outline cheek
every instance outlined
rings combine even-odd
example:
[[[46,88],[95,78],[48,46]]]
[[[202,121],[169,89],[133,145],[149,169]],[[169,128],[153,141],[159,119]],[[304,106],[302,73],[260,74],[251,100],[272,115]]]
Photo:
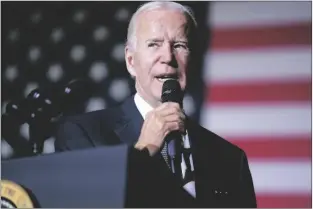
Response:
[[[178,64],[180,71],[180,77],[181,75],[179,82],[181,86],[182,89],[184,90],[186,87],[187,78],[186,78],[189,65],[189,60],[188,56],[184,55],[180,56],[178,56],[177,59]]]
[[[136,66],[135,65],[137,75],[137,79],[141,86],[146,90],[150,89],[151,87],[156,85],[155,82],[153,75],[153,69],[154,63],[152,59],[146,56],[141,56],[140,59],[137,59]],[[152,89],[155,88],[154,86]]]
[[[180,55],[176,57],[177,62],[182,75],[185,75],[187,70],[188,70],[188,56],[184,55]]]
[[[151,74],[151,71],[155,63],[155,56],[152,55],[148,53],[141,53],[140,56],[137,57],[136,62],[137,66],[136,67],[141,69],[142,72],[148,75]]]

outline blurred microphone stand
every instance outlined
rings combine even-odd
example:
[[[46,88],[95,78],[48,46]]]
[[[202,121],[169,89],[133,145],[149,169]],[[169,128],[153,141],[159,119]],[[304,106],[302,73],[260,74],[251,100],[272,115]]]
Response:
[[[6,112],[2,116],[2,136],[8,143],[19,157],[22,157],[34,155],[39,155],[43,153],[44,145],[45,140],[52,136],[54,131],[54,127],[58,118],[62,116],[62,114],[72,109],[77,105],[80,104],[90,97],[91,93],[89,84],[84,80],[73,80],[65,86],[49,91],[38,89],[33,90],[27,97],[27,98],[19,102],[10,102],[6,107]],[[11,131],[12,129],[16,129],[23,123],[29,123],[29,140],[22,140],[20,136],[16,138],[16,134]]]

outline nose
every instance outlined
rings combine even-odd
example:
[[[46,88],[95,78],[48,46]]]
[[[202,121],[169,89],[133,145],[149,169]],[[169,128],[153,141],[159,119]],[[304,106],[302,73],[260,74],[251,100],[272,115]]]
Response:
[[[167,64],[171,62],[173,58],[173,52],[170,44],[164,44],[162,48],[163,48],[161,56],[162,58],[162,62]]]
[[[165,64],[172,66],[170,67],[177,68],[177,62],[175,58],[171,44],[164,44],[162,48],[161,55],[161,61],[164,65]]]

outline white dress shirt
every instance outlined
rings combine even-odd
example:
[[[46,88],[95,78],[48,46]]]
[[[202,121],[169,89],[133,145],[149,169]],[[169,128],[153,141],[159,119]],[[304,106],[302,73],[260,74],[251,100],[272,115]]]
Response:
[[[143,118],[144,119],[146,118],[146,114],[154,109],[137,93],[136,93],[134,97],[134,100],[137,107],[139,111]],[[191,181],[185,185],[184,184],[184,188],[188,193],[194,197],[196,197],[195,185],[195,181]],[[188,130],[187,129],[187,134],[183,136],[183,140],[184,148],[190,148],[190,146],[188,134]],[[183,155],[182,157],[181,168],[183,177],[185,176],[186,166],[186,165]],[[190,156],[190,159],[191,171],[194,171],[193,161],[192,157],[192,153]]]

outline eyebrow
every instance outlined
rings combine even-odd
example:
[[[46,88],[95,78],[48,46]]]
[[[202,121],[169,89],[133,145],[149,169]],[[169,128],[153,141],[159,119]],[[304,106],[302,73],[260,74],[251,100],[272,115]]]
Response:
[[[146,43],[149,42],[163,42],[164,40],[165,39],[155,38],[151,38],[153,39],[149,39],[145,41]]]
[[[173,41],[176,43],[181,43],[188,44],[188,41],[183,40],[179,40],[177,41]]]
[[[156,38],[151,38],[153,39],[149,39],[145,41],[146,43],[149,42],[164,42],[164,39]],[[188,41],[184,40],[177,40],[172,42],[177,43],[181,43],[188,44]]]

